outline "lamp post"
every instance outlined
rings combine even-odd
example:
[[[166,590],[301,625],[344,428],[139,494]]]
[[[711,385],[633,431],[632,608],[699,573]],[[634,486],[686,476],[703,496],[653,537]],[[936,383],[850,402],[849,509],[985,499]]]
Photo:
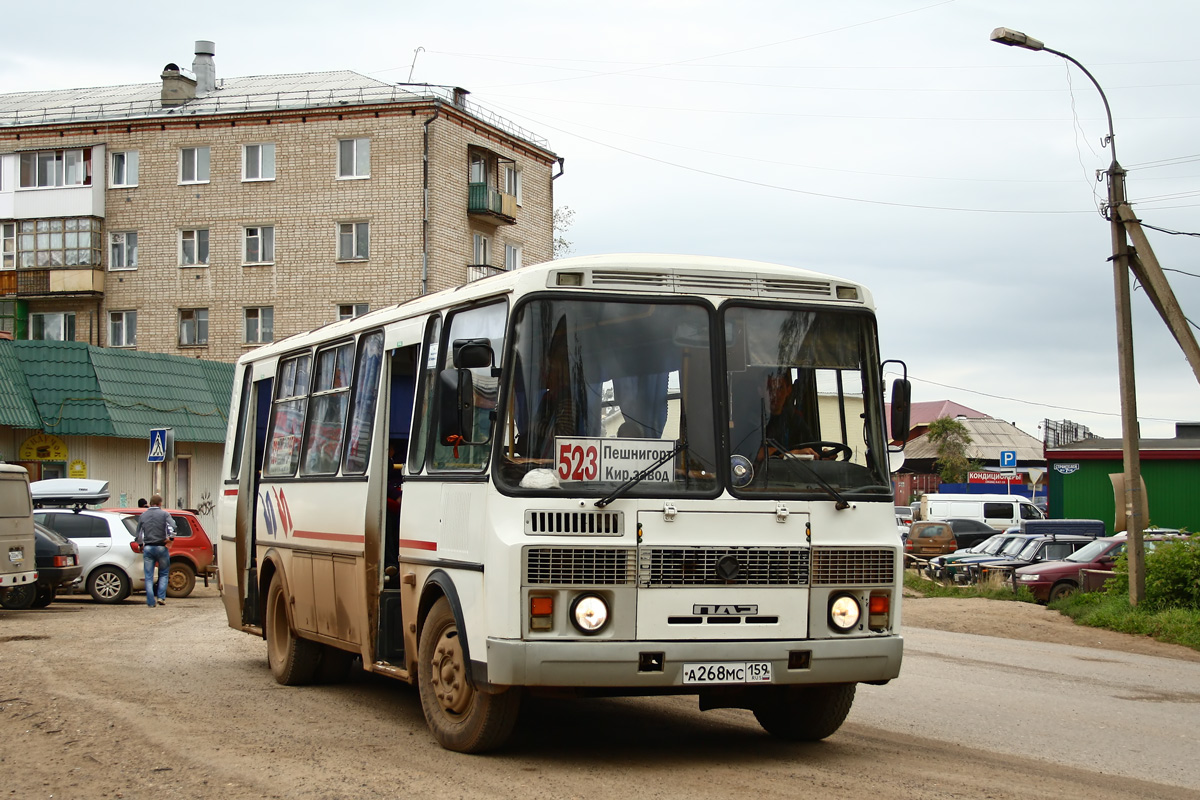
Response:
[[[1106,172],[1108,199],[1104,213],[1110,223],[1117,331],[1119,383],[1121,406],[1123,450],[1123,484],[1131,605],[1137,605],[1145,596],[1144,554],[1142,544],[1144,499],[1142,489],[1140,461],[1140,434],[1137,420],[1130,294],[1130,254],[1125,226],[1120,219],[1120,209],[1126,205],[1125,186],[1125,171],[1117,161],[1111,109],[1103,89],[1090,72],[1078,61],[1066,53],[1046,47],[1042,42],[1019,31],[1001,27],[991,33],[991,41],[1034,51],[1045,51],[1066,60],[1080,69],[1094,85],[1103,101],[1108,127],[1107,143],[1112,153],[1111,164]]]

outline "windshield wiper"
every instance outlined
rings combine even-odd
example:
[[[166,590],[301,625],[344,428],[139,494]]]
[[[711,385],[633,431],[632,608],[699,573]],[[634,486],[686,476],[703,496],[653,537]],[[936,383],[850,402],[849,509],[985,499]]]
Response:
[[[687,447],[686,440],[681,439],[674,448],[648,467],[640,471],[615,489],[609,494],[596,502],[595,507],[603,508],[622,495],[631,488],[642,481],[654,471],[672,459]]]
[[[791,452],[777,441],[769,437],[764,437],[764,442],[777,451],[786,460],[792,461],[804,468],[817,484],[824,489],[836,500],[835,507],[838,511],[849,508],[850,504],[845,499],[834,487],[827,482],[808,464],[806,460]]]

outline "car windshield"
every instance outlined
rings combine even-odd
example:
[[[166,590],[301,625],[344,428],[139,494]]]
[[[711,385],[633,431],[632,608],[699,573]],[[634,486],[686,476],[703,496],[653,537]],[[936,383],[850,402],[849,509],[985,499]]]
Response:
[[[1023,537],[1018,537],[1010,541],[1000,552],[1001,555],[1010,555],[1014,556],[1020,553],[1023,548],[1027,545],[1030,540]]]
[[[1023,560],[1032,561],[1038,552],[1043,543],[1042,540],[1034,539],[1028,541],[1020,551],[1016,558]]]
[[[994,554],[999,551],[1005,541],[1003,537],[996,535],[985,540],[974,548],[970,548],[975,552],[990,554]]]
[[[1081,548],[1065,558],[1064,560],[1073,562],[1084,563],[1092,562],[1103,555],[1111,549],[1115,549],[1113,540],[1107,539],[1097,539]],[[1121,542],[1118,552],[1123,552],[1125,543]]]

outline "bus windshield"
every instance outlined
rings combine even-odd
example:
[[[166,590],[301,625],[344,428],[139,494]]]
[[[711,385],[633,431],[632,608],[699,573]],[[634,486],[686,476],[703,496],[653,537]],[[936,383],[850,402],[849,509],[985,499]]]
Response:
[[[871,317],[844,311],[734,305],[728,306],[723,315],[726,379],[729,413],[728,427],[732,460],[731,488],[735,493],[806,496],[823,494],[842,501],[842,493],[891,496],[880,404],[873,399],[881,396]]]
[[[514,313],[505,414],[501,414],[499,484],[504,488],[603,495],[647,472],[627,491],[630,496],[712,495],[717,489],[711,310],[700,303],[539,298],[518,307]]]

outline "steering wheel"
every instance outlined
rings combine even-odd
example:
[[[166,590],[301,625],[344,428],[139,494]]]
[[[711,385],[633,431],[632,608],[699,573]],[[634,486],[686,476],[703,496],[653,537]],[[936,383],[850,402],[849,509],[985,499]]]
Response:
[[[797,450],[807,448],[816,451],[818,460],[836,460],[838,455],[842,456],[844,461],[849,461],[853,455],[852,449],[846,445],[839,442],[829,441],[812,441],[793,445],[790,450]]]

